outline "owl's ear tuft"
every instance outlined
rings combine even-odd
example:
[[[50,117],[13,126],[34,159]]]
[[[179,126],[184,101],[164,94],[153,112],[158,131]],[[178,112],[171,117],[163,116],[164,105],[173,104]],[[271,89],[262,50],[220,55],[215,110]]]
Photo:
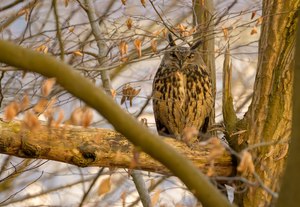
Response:
[[[193,50],[197,48],[201,45],[202,45],[203,41],[202,43],[202,40],[199,40],[194,43],[193,44],[190,48],[192,50]]]
[[[176,46],[175,42],[171,33],[170,32],[167,36],[167,37],[169,44],[171,47]]]

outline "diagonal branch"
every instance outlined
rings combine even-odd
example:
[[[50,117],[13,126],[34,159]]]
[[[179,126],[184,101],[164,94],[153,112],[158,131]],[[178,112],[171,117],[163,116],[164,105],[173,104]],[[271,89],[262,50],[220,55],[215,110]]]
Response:
[[[43,75],[47,77],[55,77],[58,83],[69,92],[83,101],[91,107],[98,111],[104,117],[114,126],[116,130],[123,134],[128,140],[136,146],[141,148],[145,152],[168,168],[172,173],[181,179],[190,190],[201,202],[205,206],[223,207],[232,206],[226,198],[209,182],[208,178],[204,175],[184,156],[178,152],[172,147],[162,140],[159,136],[155,135],[142,126],[131,116],[122,110],[113,99],[105,94],[102,90],[98,88],[90,81],[82,76],[69,66],[62,62],[58,61],[54,58],[31,50],[22,48],[6,41],[0,40],[0,61],[9,65],[21,68],[24,70],[35,72]],[[91,159],[87,159],[89,164],[98,160],[97,157]],[[85,161],[83,165],[88,164]],[[75,163],[77,161],[75,156]],[[88,158],[87,154],[85,157]]]

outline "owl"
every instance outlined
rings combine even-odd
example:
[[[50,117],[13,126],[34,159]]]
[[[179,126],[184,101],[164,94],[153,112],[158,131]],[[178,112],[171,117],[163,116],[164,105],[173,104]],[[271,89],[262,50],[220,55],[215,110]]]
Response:
[[[191,130],[196,130],[198,135],[206,133],[209,120],[209,116],[213,108],[212,84],[209,72],[197,48],[201,43],[199,40],[190,47],[185,47],[177,46],[170,35],[168,36],[170,48],[166,51],[154,78],[152,90],[153,102],[153,109],[157,128],[159,135],[172,137],[181,140],[184,138],[184,132]]]

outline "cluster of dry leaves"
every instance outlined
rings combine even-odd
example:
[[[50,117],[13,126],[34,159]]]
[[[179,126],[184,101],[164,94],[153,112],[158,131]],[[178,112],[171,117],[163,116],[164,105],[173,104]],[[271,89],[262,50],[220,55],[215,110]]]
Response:
[[[257,26],[261,25],[263,18],[261,15],[260,17],[258,17],[255,21],[255,25],[253,26],[251,31],[250,34],[251,35],[257,34]],[[228,40],[229,38],[229,28],[227,27],[222,27],[222,29],[225,40]],[[253,11],[251,15],[251,20],[253,20],[256,15],[256,11]],[[235,28],[231,28],[232,31]],[[231,24],[233,25],[236,23]],[[239,20],[240,19],[236,20],[239,21]]]
[[[49,53],[48,52],[49,47],[47,45],[50,41],[49,37],[47,40],[37,47],[36,46],[35,51],[40,52],[45,54]],[[82,57],[83,55],[83,53],[79,50],[74,50],[76,51],[72,51],[71,54],[74,54],[72,55],[77,56]],[[75,28],[74,27],[70,27],[69,30],[71,32],[73,32]]]
[[[180,35],[182,37],[188,37],[192,35],[196,32],[196,27],[193,27],[189,29],[187,25],[186,27],[184,24],[179,24],[175,27],[175,31],[177,31]]]
[[[123,88],[122,87],[122,92],[121,105],[127,100],[129,101],[130,105],[131,108],[132,106],[132,102],[135,97],[140,93],[141,89],[135,89],[129,84],[125,84]]]
[[[39,129],[41,125],[39,118],[40,115],[44,115],[47,120],[48,127],[57,127],[63,122],[64,118],[64,111],[55,106],[57,101],[55,97],[49,98],[48,97],[51,92],[56,81],[55,78],[46,79],[46,80],[42,83],[41,92],[41,97],[36,104],[30,106],[30,102],[29,95],[25,94],[21,101],[12,101],[5,109],[4,113],[4,117],[5,121],[12,121],[19,113],[24,113],[22,124],[28,129],[33,130]],[[64,123],[69,123],[73,125],[78,125],[88,127],[91,123],[93,119],[93,112],[89,107],[85,106],[76,108],[72,113],[69,120]],[[57,118],[55,120],[55,114],[57,114]]]
[[[211,176],[215,174],[214,169],[214,165],[215,159],[217,159],[223,156],[226,150],[225,146],[224,145],[220,139],[216,137],[213,137],[208,140],[209,141],[202,143],[209,146],[209,153],[208,160],[210,164],[209,168],[206,174],[207,176]],[[248,173],[254,173],[255,171],[255,167],[253,161],[253,159],[251,153],[246,150],[245,150],[239,153],[240,162],[237,168],[237,171],[244,175]]]

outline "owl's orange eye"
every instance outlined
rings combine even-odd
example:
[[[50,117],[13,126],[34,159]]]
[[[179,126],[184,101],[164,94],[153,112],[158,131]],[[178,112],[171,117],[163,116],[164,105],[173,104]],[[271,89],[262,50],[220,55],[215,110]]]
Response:
[[[188,56],[189,60],[190,59],[194,58],[195,54],[194,53],[190,53]]]

